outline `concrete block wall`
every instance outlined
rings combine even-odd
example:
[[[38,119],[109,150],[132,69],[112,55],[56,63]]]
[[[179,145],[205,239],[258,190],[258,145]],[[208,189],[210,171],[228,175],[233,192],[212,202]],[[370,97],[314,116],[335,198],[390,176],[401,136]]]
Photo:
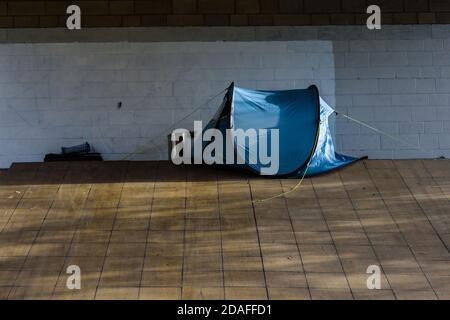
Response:
[[[225,92],[204,106],[211,97],[222,91],[234,81],[240,86],[262,89],[304,88],[310,84],[327,84],[326,94],[333,95],[333,88],[327,85],[333,77],[333,47],[330,41],[308,41],[304,42],[219,42],[151,43],[110,43],[30,44],[0,45],[0,167],[8,167],[12,161],[41,161],[45,153],[60,151],[59,147],[73,145],[87,141],[107,159],[164,159],[167,155],[167,136],[173,127],[192,129],[194,120],[210,121],[220,104]],[[311,48],[308,52],[297,52],[304,44]],[[192,109],[203,107],[189,117]],[[321,80],[314,76],[315,71],[321,74]]]
[[[448,124],[450,112],[450,80],[448,72],[450,65],[450,39],[429,38],[428,39],[394,40],[351,40],[345,42],[346,50],[335,53],[336,79],[336,101],[337,109],[355,118],[359,119],[405,142],[397,141],[382,135],[374,135],[374,132],[357,124],[339,120],[336,126],[336,139],[340,150],[346,153],[371,156],[377,158],[431,158],[443,156],[450,157]]]
[[[41,161],[46,153],[59,152],[59,148],[88,141],[107,159],[162,159],[167,157],[166,136],[173,126],[191,128],[194,120],[208,120],[220,102],[220,96],[190,116],[192,111],[234,81],[241,86],[260,89],[281,89],[304,88],[312,84],[318,85],[323,97],[340,112],[350,115],[407,142],[403,144],[339,117],[333,125],[337,150],[350,155],[367,155],[372,158],[430,158],[450,155],[450,26],[385,26],[381,32],[372,32],[360,27],[245,28],[241,29],[190,29],[130,30],[124,39],[124,34],[105,36],[104,30],[82,35],[90,42],[80,42],[79,38],[62,42],[32,30],[19,34],[16,29],[4,37],[18,43],[0,43],[0,167],[7,167],[14,161]],[[178,40],[182,31],[184,39],[195,38],[196,42]],[[46,40],[22,43],[30,38]]]

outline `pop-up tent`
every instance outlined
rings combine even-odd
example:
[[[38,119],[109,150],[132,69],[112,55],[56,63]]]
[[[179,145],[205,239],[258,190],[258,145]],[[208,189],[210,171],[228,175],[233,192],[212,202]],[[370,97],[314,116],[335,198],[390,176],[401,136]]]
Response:
[[[331,134],[328,123],[328,118],[334,111],[319,95],[317,87],[313,85],[306,89],[277,91],[262,91],[243,89],[232,84],[228,89],[219,110],[205,128],[205,130],[212,128],[219,129],[225,136],[227,129],[240,129],[244,130],[253,129],[278,129],[279,135],[279,167],[275,176],[296,176],[320,174],[347,165],[359,159],[335,153]],[[260,175],[263,168],[268,165],[258,159],[256,163],[249,161],[252,152],[251,143],[259,143],[262,136],[258,135],[255,141],[240,141],[234,137],[234,153],[243,155],[244,163],[239,165],[233,164],[232,166],[244,167]],[[222,156],[225,164],[226,152],[225,149]],[[266,136],[265,142],[270,141]]]

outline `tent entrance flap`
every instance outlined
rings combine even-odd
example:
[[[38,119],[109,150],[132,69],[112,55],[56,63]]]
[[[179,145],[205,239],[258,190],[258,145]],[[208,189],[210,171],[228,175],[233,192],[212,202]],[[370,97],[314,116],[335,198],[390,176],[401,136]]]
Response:
[[[256,154],[252,145],[260,146],[262,142],[267,144],[268,155],[276,150],[277,154],[278,167],[275,176],[302,176],[307,168],[307,175],[320,174],[343,166],[358,160],[357,158],[341,155],[335,152],[331,133],[328,124],[328,118],[334,111],[320,96],[317,87],[313,85],[306,89],[284,90],[280,91],[252,90],[236,87],[233,83],[227,90],[221,105],[213,118],[204,129],[217,128],[225,135],[225,131],[249,133],[253,130],[257,132],[256,136],[248,139],[238,139],[236,135],[232,134],[234,148],[232,158],[236,158],[238,154],[242,158],[240,164],[227,164],[231,166],[245,168],[257,174],[263,174],[268,164],[260,158],[261,154]],[[278,140],[273,139],[275,134],[268,134],[269,138],[258,132],[277,132]],[[223,149],[223,163],[226,163],[228,149]]]

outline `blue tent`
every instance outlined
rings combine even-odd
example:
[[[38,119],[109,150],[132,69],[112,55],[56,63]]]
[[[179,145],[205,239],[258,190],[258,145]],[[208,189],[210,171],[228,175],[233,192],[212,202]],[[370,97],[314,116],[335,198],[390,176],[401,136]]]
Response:
[[[328,117],[335,111],[320,98],[318,88],[313,85],[306,89],[302,89],[278,91],[264,91],[250,90],[237,87],[232,84],[229,88],[217,113],[204,129],[215,128],[221,130],[224,135],[226,129],[241,130],[256,129],[279,129],[279,167],[275,176],[303,176],[305,172],[307,176],[323,173],[349,164],[359,159],[342,155],[335,152],[330,130],[328,124]],[[267,164],[262,163],[258,157],[256,162],[248,160],[254,155],[250,144],[259,142],[262,136],[258,135],[256,141],[242,141],[234,140],[234,153],[244,155],[245,163],[231,166],[246,168],[260,175],[262,170]],[[227,151],[223,150],[222,158],[224,164]],[[269,145],[268,149],[271,150],[270,139],[265,138]]]

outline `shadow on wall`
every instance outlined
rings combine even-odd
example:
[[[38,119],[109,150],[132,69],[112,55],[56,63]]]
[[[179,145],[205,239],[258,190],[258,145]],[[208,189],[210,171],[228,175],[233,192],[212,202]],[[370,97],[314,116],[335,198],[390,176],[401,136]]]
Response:
[[[337,115],[335,131],[335,141],[338,152],[360,156],[366,155],[374,159],[405,159],[450,157],[450,136],[447,128],[450,111],[450,73],[441,72],[450,68],[448,49],[449,37],[449,26],[383,26],[382,30],[368,30],[364,26],[332,29],[328,27],[328,33],[319,34],[319,38],[333,39],[333,47],[335,71],[335,109],[401,140],[397,141]]]

